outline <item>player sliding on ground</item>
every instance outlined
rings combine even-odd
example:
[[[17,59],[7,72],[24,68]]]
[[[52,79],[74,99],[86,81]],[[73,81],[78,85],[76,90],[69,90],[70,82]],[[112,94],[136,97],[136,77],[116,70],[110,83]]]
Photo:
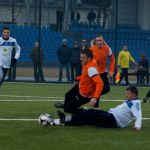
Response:
[[[83,108],[79,108],[80,106],[89,102],[91,106],[93,106],[94,107],[97,101],[101,95],[101,93],[103,89],[103,82],[100,76],[98,71],[97,66],[93,58],[92,52],[88,49],[82,51],[80,57],[81,63],[83,67],[82,70],[82,75],[76,78],[79,82],[79,84],[75,85],[70,91],[65,94],[65,100],[64,104],[56,103],[54,107],[61,108],[59,107],[64,108],[64,111],[69,113],[74,114],[84,111]]]
[[[88,125],[92,125],[105,128],[123,128],[128,126],[135,117],[135,123],[133,129],[136,130],[141,130],[142,119],[141,104],[139,99],[137,98],[138,94],[138,90],[135,86],[131,86],[126,89],[126,97],[127,99],[120,105],[114,108],[109,109],[107,112],[99,109],[92,109],[86,110],[74,115],[69,116],[65,116],[65,114],[59,111],[58,112],[59,118],[61,119],[55,119],[50,123],[53,125],[60,125],[62,124],[68,126],[75,126]]]

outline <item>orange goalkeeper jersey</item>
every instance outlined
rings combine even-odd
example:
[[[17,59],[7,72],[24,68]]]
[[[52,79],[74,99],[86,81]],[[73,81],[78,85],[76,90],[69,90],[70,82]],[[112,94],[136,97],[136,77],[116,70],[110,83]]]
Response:
[[[107,65],[106,61],[107,63],[107,59],[108,57],[110,58],[110,62],[109,71],[110,72],[114,73],[115,63],[115,59],[109,46],[105,44],[102,44],[104,45],[100,48],[96,45],[95,45],[90,48],[93,54],[95,60],[98,66],[99,72],[102,73],[106,72]]]
[[[82,68],[82,75],[76,78],[80,81],[79,84],[79,89],[80,93],[82,96],[91,98],[93,97],[97,99],[98,100],[101,95],[101,94],[103,87],[103,82],[99,75],[96,65],[95,61],[93,60],[91,61]]]

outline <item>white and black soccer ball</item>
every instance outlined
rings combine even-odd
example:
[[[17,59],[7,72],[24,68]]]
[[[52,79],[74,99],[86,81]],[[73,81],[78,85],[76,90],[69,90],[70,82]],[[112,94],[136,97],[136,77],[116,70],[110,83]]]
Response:
[[[53,119],[49,114],[41,114],[39,117],[38,121],[40,125],[45,126],[47,126],[52,123]]]

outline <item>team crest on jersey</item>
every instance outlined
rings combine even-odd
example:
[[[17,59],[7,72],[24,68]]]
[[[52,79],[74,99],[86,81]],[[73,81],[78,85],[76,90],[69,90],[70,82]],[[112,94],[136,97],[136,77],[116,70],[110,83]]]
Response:
[[[2,51],[2,55],[7,56],[8,54],[9,53],[7,48],[4,48]]]

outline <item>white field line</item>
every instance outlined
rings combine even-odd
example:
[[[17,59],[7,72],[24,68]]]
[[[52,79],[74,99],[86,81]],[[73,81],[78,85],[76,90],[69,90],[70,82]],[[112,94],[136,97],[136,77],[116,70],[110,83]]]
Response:
[[[0,95],[0,97],[8,97],[21,98],[21,97],[26,98],[38,98],[49,99],[53,98],[54,99],[61,99],[63,97],[52,97],[38,96],[28,96],[14,95]]]
[[[65,99],[60,99],[56,100],[58,99],[52,99],[48,100],[42,99],[44,100],[39,99],[33,100],[34,99],[20,100],[14,100],[10,99],[6,99],[4,100],[0,100],[0,102],[63,102],[64,100]],[[102,99],[99,101],[106,102],[121,102],[124,100],[110,100],[106,99]]]
[[[64,100],[63,99],[59,100],[61,99],[57,100],[55,99],[47,100],[43,99],[43,100],[38,99],[34,100],[33,99],[21,100],[17,100],[8,99],[4,100],[0,100],[0,102],[63,102]]]
[[[24,119],[18,118],[14,119],[4,118],[0,118],[0,121],[25,121],[29,122],[34,121],[38,121],[38,119]],[[150,118],[142,118],[142,120],[150,120]]]
[[[0,118],[0,121],[38,121],[38,119],[14,119],[4,118]]]
[[[38,98],[34,100],[33,99],[23,100],[14,100],[10,99],[6,100],[0,100],[0,101],[4,102],[2,101],[51,101],[49,102],[57,101],[55,102],[60,101],[64,101],[64,97],[51,97],[37,96],[28,96],[14,95],[0,95],[0,97],[4,97],[15,98]],[[110,101],[114,102],[112,101],[117,102],[117,101],[120,102],[124,100],[115,100],[105,99],[101,99],[101,101]],[[44,100],[41,100],[42,99]],[[50,100],[47,100],[48,99]]]

